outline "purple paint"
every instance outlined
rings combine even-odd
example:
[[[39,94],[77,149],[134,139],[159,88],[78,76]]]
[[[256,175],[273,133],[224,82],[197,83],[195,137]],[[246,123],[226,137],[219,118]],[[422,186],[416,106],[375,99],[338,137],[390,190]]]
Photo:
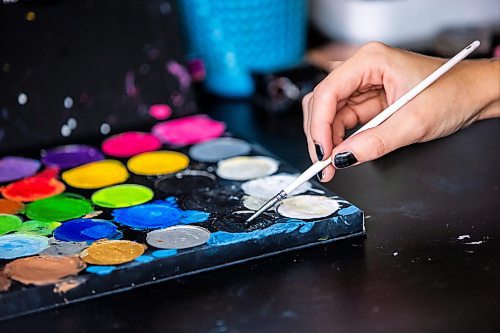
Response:
[[[0,159],[0,182],[8,182],[31,176],[35,174],[40,167],[41,163],[37,160],[22,157],[12,156],[7,156]]]
[[[88,163],[105,159],[104,155],[97,149],[93,147],[85,145],[67,145],[54,148],[46,151],[42,151],[42,160],[45,165],[50,166],[57,166],[63,169],[67,169],[79,166]]]

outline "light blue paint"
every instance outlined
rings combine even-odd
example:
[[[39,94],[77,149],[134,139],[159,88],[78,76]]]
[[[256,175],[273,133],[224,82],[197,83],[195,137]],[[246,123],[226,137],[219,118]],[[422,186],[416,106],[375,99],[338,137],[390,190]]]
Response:
[[[345,208],[340,209],[338,212],[339,215],[350,215],[359,211],[361,211],[356,207],[351,205]]]
[[[166,249],[162,250],[157,250],[151,253],[152,256],[158,258],[163,258],[173,256],[177,254],[177,250],[173,249]]]
[[[262,239],[273,235],[285,233],[290,233],[296,230],[302,233],[309,232],[313,227],[315,223],[292,219],[284,223],[276,223],[267,228],[244,233],[232,233],[220,231],[211,234],[207,244],[211,246],[217,246],[228,245],[246,241]]]
[[[134,259],[134,261],[142,263],[146,263],[150,262],[154,260],[154,257],[147,255],[142,255]]]
[[[181,224],[199,223],[207,220],[211,214],[194,210],[189,210],[185,211],[180,209],[177,205],[176,197],[169,197],[164,200],[159,200],[154,202],[121,209],[114,210],[112,214],[115,221],[122,224],[138,230],[153,229],[163,228]]]
[[[47,237],[34,235],[22,234],[12,234],[0,236],[0,259],[11,259],[28,256],[34,255],[39,253],[49,247],[49,240]]]
[[[116,266],[89,266],[86,270],[87,272],[92,273],[99,275],[105,275],[109,274],[115,270],[116,268]]]

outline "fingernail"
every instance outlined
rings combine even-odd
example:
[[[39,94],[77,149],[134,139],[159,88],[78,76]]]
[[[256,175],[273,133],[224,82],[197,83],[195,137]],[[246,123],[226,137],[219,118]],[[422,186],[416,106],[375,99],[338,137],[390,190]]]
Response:
[[[339,153],[334,156],[333,163],[335,167],[335,168],[340,169],[346,168],[351,166],[358,162],[358,161],[352,152],[342,152],[344,153]]]
[[[323,171],[321,171],[317,173],[317,177],[318,181],[320,181],[321,183],[323,176]]]
[[[322,161],[324,157],[324,152],[321,146],[322,145],[316,144],[315,143],[315,148],[317,156],[317,159],[320,161]]]

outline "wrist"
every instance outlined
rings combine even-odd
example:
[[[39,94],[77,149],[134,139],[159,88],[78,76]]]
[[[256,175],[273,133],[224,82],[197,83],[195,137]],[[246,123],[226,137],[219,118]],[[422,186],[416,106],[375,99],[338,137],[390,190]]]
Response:
[[[468,61],[465,65],[469,67],[470,74],[469,79],[465,82],[468,86],[470,93],[469,99],[471,110],[474,110],[476,114],[476,120],[498,117],[500,117],[500,59],[491,59],[487,60],[478,60]]]

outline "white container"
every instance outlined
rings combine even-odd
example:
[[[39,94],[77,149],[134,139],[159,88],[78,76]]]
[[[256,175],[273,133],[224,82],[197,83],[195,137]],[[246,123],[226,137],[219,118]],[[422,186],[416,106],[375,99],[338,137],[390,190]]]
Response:
[[[500,0],[311,0],[311,12],[312,20],[319,30],[327,36],[336,40],[354,43],[362,43],[370,41],[380,41],[397,46],[430,41],[443,29],[459,27],[485,27],[500,23]]]

